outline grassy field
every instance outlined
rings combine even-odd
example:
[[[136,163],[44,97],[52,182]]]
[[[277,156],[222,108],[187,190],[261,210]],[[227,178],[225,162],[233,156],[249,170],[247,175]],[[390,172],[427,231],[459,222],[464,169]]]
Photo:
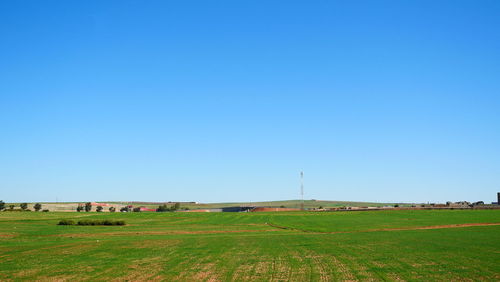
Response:
[[[238,281],[243,280],[301,281],[356,280],[500,280],[500,210],[480,210],[412,211],[394,211],[318,213],[310,212],[264,213],[62,213],[0,212],[0,280],[93,280],[139,281],[152,280]],[[114,219],[127,221],[127,226],[57,226],[59,219]]]

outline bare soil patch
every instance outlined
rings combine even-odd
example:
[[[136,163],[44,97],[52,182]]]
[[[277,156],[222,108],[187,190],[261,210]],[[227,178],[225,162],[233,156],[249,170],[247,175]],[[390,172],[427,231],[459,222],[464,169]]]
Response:
[[[213,234],[236,233],[244,233],[267,232],[275,232],[279,230],[273,229],[267,229],[265,230],[211,230],[189,231],[154,231],[132,232],[128,231],[120,232],[109,232],[85,234],[81,233],[65,234],[50,235],[48,236],[67,237],[73,238],[90,237],[115,236],[122,236],[145,235],[172,235],[195,234]]]
[[[325,232],[305,230],[297,228],[291,227],[281,226],[274,224],[267,223],[268,225],[279,229],[292,230],[304,232],[308,233],[325,234],[334,234],[357,233],[370,232],[393,231],[398,231],[421,230],[441,229],[454,228],[472,227],[483,226],[496,226],[500,225],[500,223],[472,223],[460,224],[442,225],[413,227],[395,228],[370,229],[368,230],[344,231]]]

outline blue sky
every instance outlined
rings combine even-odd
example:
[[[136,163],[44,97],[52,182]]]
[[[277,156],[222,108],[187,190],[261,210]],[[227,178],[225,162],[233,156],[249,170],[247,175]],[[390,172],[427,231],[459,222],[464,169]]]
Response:
[[[0,8],[0,198],[6,201],[91,201],[110,200],[183,201],[218,202],[299,199],[299,174],[302,169],[305,175],[305,198],[389,202],[431,202],[467,200],[495,201],[500,184],[500,1],[437,1],[426,1],[1,1]]]

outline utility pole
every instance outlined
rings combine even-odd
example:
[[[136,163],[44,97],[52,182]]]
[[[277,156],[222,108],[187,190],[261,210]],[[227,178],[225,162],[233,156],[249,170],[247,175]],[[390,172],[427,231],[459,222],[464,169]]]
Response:
[[[301,210],[304,210],[304,193],[303,176],[303,171],[301,171],[300,173],[301,191]]]

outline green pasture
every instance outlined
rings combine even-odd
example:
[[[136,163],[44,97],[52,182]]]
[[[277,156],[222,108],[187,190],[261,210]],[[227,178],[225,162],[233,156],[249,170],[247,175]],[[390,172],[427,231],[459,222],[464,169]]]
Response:
[[[0,281],[64,281],[68,280],[107,281],[147,281],[151,280],[180,281],[298,281],[377,280],[442,281],[473,280],[500,281],[500,225],[459,226],[466,224],[500,224],[500,210],[406,210],[402,211],[253,213],[70,213],[0,212]],[[57,226],[60,219],[103,219],[126,220],[127,226]],[[432,227],[435,229],[416,229],[422,227]]]

